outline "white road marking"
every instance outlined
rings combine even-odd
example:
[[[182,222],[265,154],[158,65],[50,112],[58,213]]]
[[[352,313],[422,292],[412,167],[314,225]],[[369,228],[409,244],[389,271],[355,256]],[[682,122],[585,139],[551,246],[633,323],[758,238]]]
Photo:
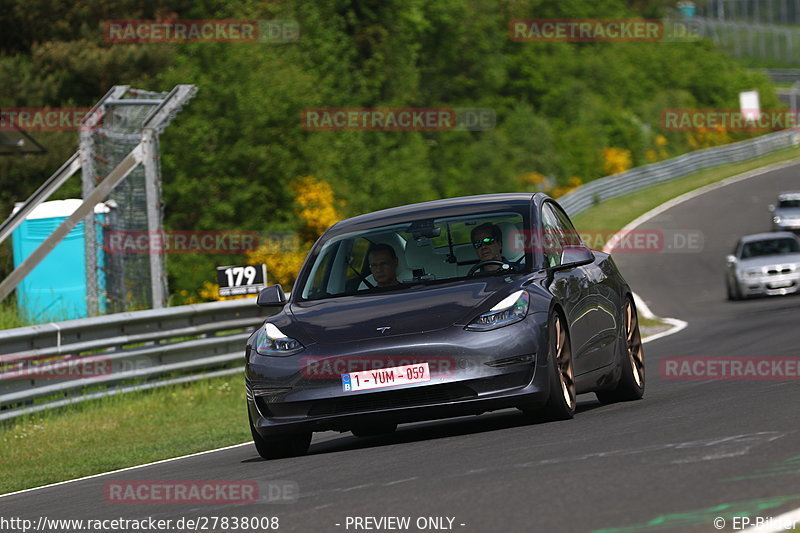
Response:
[[[800,508],[799,508],[780,515],[776,517],[772,517],[771,521],[758,526],[753,526],[745,530],[746,533],[775,533],[784,532],[790,530],[788,526],[791,524],[791,529],[792,531],[799,527],[800,527]]]
[[[620,230],[617,234],[630,230],[675,206],[714,189],[779,169],[798,164],[795,160],[761,168],[705,186],[677,197],[651,210],[637,218]],[[8,493],[0,494],[0,498],[11,496],[34,491],[137,469],[231,449],[243,446],[252,445],[251,441],[220,448],[152,462],[68,480]],[[650,336],[642,340],[643,343],[676,333],[686,327],[688,323],[677,319],[669,318],[661,318],[659,319],[672,324],[674,327],[667,331]],[[650,318],[655,316],[643,300],[634,293],[637,310],[644,316]],[[800,508],[780,516],[792,516],[800,520]],[[780,529],[754,529],[753,532],[762,533],[780,531]],[[604,247],[603,251],[607,253],[611,252]],[[609,242],[617,240],[615,235]],[[416,478],[393,482],[398,483]],[[351,487],[348,491],[360,487]]]
[[[248,445],[253,445],[252,441],[224,447],[167,459],[147,463],[110,471],[45,485],[21,490],[4,494],[0,494],[0,498],[6,497],[43,489],[67,484],[100,477],[118,473],[171,462],[226,450]]]
[[[390,486],[402,483],[413,481],[419,478],[415,476],[415,477],[408,478],[384,483],[383,486]]]
[[[727,178],[719,182],[713,183],[688,192],[670,200],[641,215],[626,225],[608,240],[603,249],[604,253],[613,253],[613,243],[621,242],[620,235],[631,231],[648,221],[674,207],[682,203],[719,188],[751,178],[799,164],[796,160],[771,165]],[[687,327],[688,323],[680,319],[656,317],[641,297],[634,293],[634,299],[638,312],[646,318],[659,319],[673,326],[669,330],[645,337],[641,341],[645,343],[677,333]]]
[[[638,313],[645,318],[652,319],[658,319],[671,325],[673,327],[668,330],[644,337],[641,343],[646,343],[659,338],[668,336],[678,332],[687,327],[688,323],[685,321],[673,318],[664,318],[658,317],[651,311],[649,307],[639,295],[635,293],[633,293],[634,302]]]

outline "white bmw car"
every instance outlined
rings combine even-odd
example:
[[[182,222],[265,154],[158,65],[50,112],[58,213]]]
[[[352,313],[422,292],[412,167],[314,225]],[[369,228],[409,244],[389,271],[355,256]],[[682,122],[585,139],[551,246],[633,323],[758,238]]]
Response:
[[[737,244],[732,254],[727,256],[727,270],[726,281],[728,299],[735,300],[760,295],[784,295],[800,291],[800,239],[792,232],[775,232],[749,235],[741,238]]]

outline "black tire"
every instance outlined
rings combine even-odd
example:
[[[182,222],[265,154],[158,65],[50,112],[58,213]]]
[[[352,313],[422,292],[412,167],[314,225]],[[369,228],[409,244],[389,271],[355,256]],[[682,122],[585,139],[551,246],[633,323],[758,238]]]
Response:
[[[534,420],[553,421],[573,419],[575,413],[576,403],[574,372],[569,335],[560,314],[553,312],[548,323],[548,364],[547,368],[549,383],[549,396],[544,406],[534,409],[522,407],[523,412]]]
[[[273,459],[297,456],[306,454],[309,448],[312,436],[311,432],[302,433],[270,438],[266,439],[256,432],[248,411],[248,417],[250,420],[250,429],[255,447],[260,456],[265,459]]]
[[[730,281],[726,281],[727,296],[728,300],[733,301],[741,300],[742,298],[741,294],[739,290],[738,285],[734,288]],[[735,284],[737,282],[732,282]]]
[[[645,364],[637,313],[632,299],[627,297],[624,312],[624,343],[622,343],[621,355],[622,374],[615,390],[595,392],[599,402],[606,404],[624,401],[629,401],[641,399],[644,393],[645,383]]]
[[[374,424],[355,427],[351,429],[351,433],[355,436],[359,438],[371,437],[393,433],[397,428],[397,423],[380,423],[378,424]]]

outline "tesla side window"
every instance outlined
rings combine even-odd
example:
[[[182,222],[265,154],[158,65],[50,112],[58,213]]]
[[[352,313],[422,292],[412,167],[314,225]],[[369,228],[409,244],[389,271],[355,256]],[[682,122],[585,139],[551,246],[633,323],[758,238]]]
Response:
[[[559,265],[561,261],[561,256],[564,246],[577,246],[583,244],[580,236],[565,213],[548,202],[543,205],[542,210],[543,237],[544,255],[547,262],[547,266],[551,267]]]
[[[577,246],[582,245],[583,243],[579,234],[569,218],[562,210],[552,206],[552,204],[548,204],[548,205],[556,216],[558,220],[562,245]]]
[[[542,219],[543,233],[542,244],[544,256],[548,267],[559,266],[563,249],[560,224],[557,216],[550,205],[546,203],[542,208]]]

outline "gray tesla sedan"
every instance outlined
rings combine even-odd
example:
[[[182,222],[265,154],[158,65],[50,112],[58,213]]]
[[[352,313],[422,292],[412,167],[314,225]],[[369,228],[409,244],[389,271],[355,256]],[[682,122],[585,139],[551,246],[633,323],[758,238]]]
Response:
[[[259,294],[258,305],[281,307],[247,340],[245,376],[250,427],[257,452],[265,458],[306,453],[314,430],[350,431],[358,437],[391,432],[401,423],[515,408],[545,419],[573,418],[578,393],[594,393],[602,403],[641,399],[645,385],[644,360],[633,294],[608,254],[587,249],[562,207],[546,195],[538,194],[501,194],[448,199],[393,208],[344,220],[331,227],[312,247],[288,299],[279,285],[267,287]]]
[[[740,238],[732,254],[727,256],[727,267],[726,282],[728,299],[735,300],[758,295],[783,295],[798,292],[800,288],[800,239],[792,232],[776,232],[749,235]]]

